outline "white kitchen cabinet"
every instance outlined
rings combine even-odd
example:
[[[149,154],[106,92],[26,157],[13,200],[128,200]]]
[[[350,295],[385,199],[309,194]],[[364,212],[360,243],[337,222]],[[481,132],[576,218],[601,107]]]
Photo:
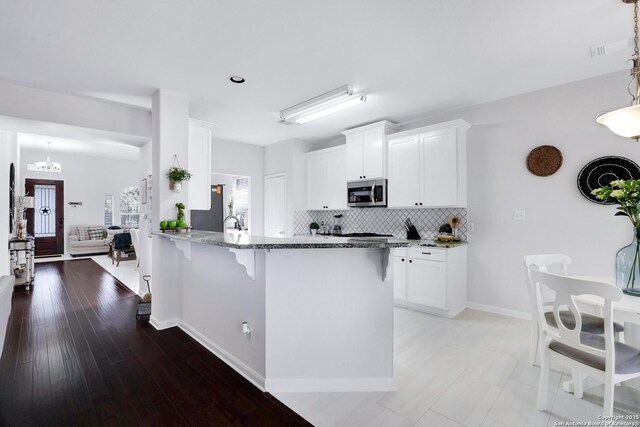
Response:
[[[388,207],[398,207],[417,206],[420,195],[420,176],[421,172],[420,141],[419,135],[412,135],[402,138],[397,138],[391,141],[389,145],[389,164],[390,178],[388,182]]]
[[[416,310],[444,316],[450,318],[455,316],[466,307],[466,245],[453,248],[435,248],[419,247],[395,249],[393,253],[393,275],[394,301],[395,305]]]
[[[407,270],[406,263],[408,263],[408,260],[404,254],[399,256],[393,256],[393,279],[394,299],[399,300],[406,300],[407,292]]]
[[[307,153],[307,208],[310,210],[347,210],[346,148],[345,145]]]
[[[470,125],[461,119],[449,122],[388,135],[389,174],[388,179],[388,207],[393,208],[424,207],[466,207],[467,200],[466,149],[466,131]]]
[[[375,179],[386,178],[387,174],[386,159],[386,134],[397,129],[396,125],[387,121],[381,121],[342,132],[346,137],[346,143],[347,149],[346,153],[347,177],[347,181],[353,181],[365,179]]]
[[[193,175],[188,182],[187,208],[191,210],[207,210],[211,209],[211,135],[213,124],[197,120],[189,119],[188,148],[188,156],[186,169]]]

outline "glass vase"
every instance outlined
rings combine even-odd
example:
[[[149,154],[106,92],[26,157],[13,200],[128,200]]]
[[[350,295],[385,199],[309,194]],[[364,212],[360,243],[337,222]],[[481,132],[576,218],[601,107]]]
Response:
[[[624,247],[619,250],[616,256],[616,285],[621,288],[625,294],[636,296],[640,296],[640,227],[635,227],[633,233],[633,241],[629,245]]]

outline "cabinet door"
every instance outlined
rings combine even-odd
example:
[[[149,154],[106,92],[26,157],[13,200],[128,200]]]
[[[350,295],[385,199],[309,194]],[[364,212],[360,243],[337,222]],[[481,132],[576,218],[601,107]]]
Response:
[[[406,289],[407,301],[431,307],[442,309],[446,309],[446,263],[444,262],[416,259],[411,258],[409,261],[407,272]]]
[[[193,175],[188,184],[188,196],[187,205],[190,210],[207,210],[211,209],[211,131],[205,127],[190,124],[188,136],[188,169]]]
[[[326,197],[324,205],[333,210],[345,210],[348,208],[347,203],[347,189],[346,166],[346,149],[343,147],[335,151],[330,152],[327,157],[327,178],[325,183],[326,187]]]
[[[385,137],[383,128],[377,128],[364,131],[363,136],[363,175],[365,179],[385,178],[386,174],[384,162],[385,158]]]
[[[437,207],[450,206],[457,206],[457,193],[458,185],[456,129],[449,129],[442,132],[421,135],[421,152],[422,162],[420,184],[421,191],[420,202],[425,206]]]
[[[307,157],[307,209],[312,210],[322,210],[326,204],[327,185],[328,165],[328,157],[323,155],[312,155]]]
[[[347,170],[346,175],[348,181],[352,181],[362,179],[363,175],[363,135],[362,131],[357,133],[346,135],[346,166]]]
[[[389,140],[389,152],[388,207],[415,207],[420,199],[420,142],[419,135]]]
[[[407,280],[407,268],[408,260],[406,257],[394,256],[393,259],[393,289],[394,299],[402,300],[406,300],[407,296],[406,294]]]

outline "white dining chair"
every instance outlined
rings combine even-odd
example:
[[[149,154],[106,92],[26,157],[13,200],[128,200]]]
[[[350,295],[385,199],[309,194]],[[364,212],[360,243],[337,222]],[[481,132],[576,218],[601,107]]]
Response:
[[[139,243],[139,230],[133,228],[129,230],[131,237],[131,241],[134,248],[135,253],[136,257],[136,270],[137,270],[140,264]]]
[[[621,299],[623,295],[618,287],[605,283],[578,279],[537,270],[531,270],[531,279],[534,284],[535,299],[537,307],[536,314],[540,329],[541,369],[537,403],[538,410],[546,410],[550,365],[551,360],[557,362],[579,373],[580,378],[591,377],[603,382],[605,387],[603,410],[603,416],[613,416],[615,384],[640,377],[640,350],[622,343],[615,341],[612,303]],[[604,335],[591,334],[583,331],[582,317],[573,297],[586,294],[599,296],[604,299],[603,319],[604,323]],[[551,328],[544,315],[542,292],[544,286],[555,293],[552,312],[557,326]],[[560,313],[564,310],[569,310],[576,321],[572,324],[568,324]]]
[[[529,363],[535,366],[539,357],[538,352],[539,330],[536,313],[537,308],[536,305],[534,291],[534,285],[530,276],[531,271],[535,269],[546,272],[553,266],[557,265],[565,277],[568,273],[568,266],[572,261],[569,256],[562,254],[539,254],[535,255],[529,255],[524,257],[524,264],[526,268],[526,281],[532,307],[532,312],[531,333],[529,355]],[[582,322],[582,332],[586,332],[596,334],[604,334],[604,320],[600,317],[584,313],[581,318]],[[543,293],[543,312],[547,322],[550,326],[556,328],[556,322],[553,314],[550,310],[553,304],[550,293]],[[571,312],[567,310],[559,313],[566,325],[575,325],[574,317]],[[614,323],[614,329],[616,340],[618,342],[619,333],[623,332],[624,328],[622,324]]]

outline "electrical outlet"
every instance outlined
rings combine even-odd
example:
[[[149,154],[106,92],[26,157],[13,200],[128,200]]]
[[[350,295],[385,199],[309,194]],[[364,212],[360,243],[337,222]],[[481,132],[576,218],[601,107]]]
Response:
[[[526,218],[526,212],[523,210],[515,210],[513,214],[513,217],[515,221],[524,221]]]

